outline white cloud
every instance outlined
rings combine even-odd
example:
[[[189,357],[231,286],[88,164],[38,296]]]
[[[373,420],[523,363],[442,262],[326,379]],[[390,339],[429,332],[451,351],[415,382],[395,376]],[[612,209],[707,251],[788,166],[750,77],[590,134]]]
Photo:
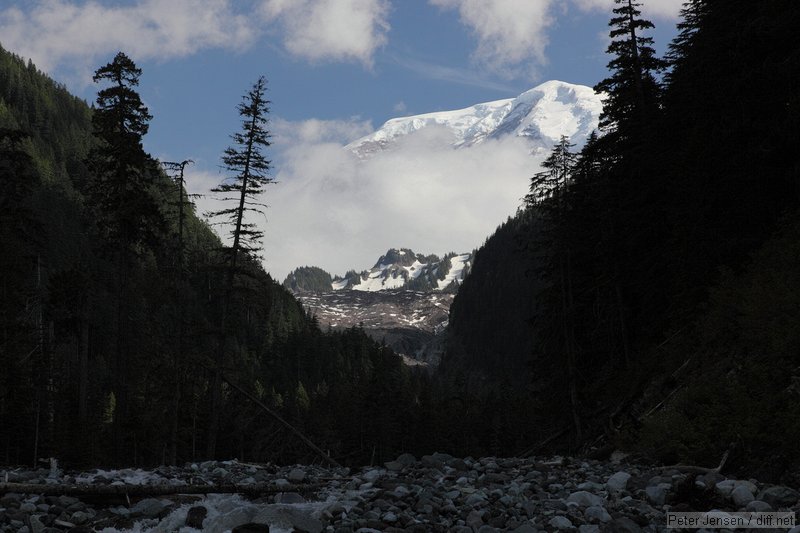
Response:
[[[33,60],[39,68],[48,71],[64,63],[71,63],[86,72],[88,65],[96,63],[98,57],[120,49],[137,59],[167,59],[187,56],[203,49],[219,47],[237,49],[250,45],[257,35],[249,19],[233,11],[230,0],[141,0],[129,5],[105,6],[95,1],[81,2],[66,0],[39,0],[26,12],[14,7],[0,11],[0,33],[3,37],[3,46]]]
[[[116,2],[112,5],[95,0],[36,0],[18,3],[21,7],[0,8],[0,33],[4,47],[34,61],[40,69],[53,73],[54,68],[67,66],[75,83],[86,84],[99,59],[122,49],[136,60],[165,60],[185,57],[206,49],[221,48],[232,50],[246,50],[275,25],[281,26],[285,47],[294,55],[308,60],[358,61],[369,67],[375,50],[387,43],[389,0],[204,0],[131,0],[125,3]]]
[[[341,61],[357,60],[367,66],[371,66],[374,52],[387,43],[389,30],[388,17],[390,5],[388,0],[263,0],[261,10],[262,14],[267,21],[280,21],[284,28],[284,43],[288,51],[296,56],[314,61],[328,60]]]
[[[649,18],[673,21],[678,19],[684,0],[648,0],[642,3],[641,10],[644,16]],[[594,10],[606,12],[610,14],[615,5],[614,0],[573,0],[580,8],[587,11]]]
[[[334,274],[369,267],[388,247],[410,247],[418,252],[442,254],[449,251],[469,251],[476,247],[516,210],[527,190],[529,176],[535,173],[539,160],[529,155],[524,141],[516,138],[485,142],[469,148],[450,149],[451,131],[431,127],[403,138],[394,149],[361,161],[342,147],[342,142],[331,142],[315,133],[316,127],[311,126],[312,133],[294,137],[294,141],[285,145],[279,156],[283,163],[277,175],[278,184],[267,190],[265,201],[268,205],[264,247],[265,266],[279,282],[294,268],[305,265],[318,265]],[[310,125],[300,124],[288,129],[304,132]]]
[[[334,143],[347,144],[372,132],[373,130],[371,122],[367,120],[361,120],[358,116],[347,120],[330,120],[310,119],[302,121],[289,121],[279,118],[270,119],[270,129],[273,136],[273,144],[279,147],[283,145],[290,146],[326,143],[330,142]]]
[[[461,21],[473,31],[478,40],[478,47],[475,53],[475,59],[482,65],[497,73],[512,77],[526,73],[530,76],[535,70],[535,64],[541,65],[547,62],[545,51],[548,42],[547,29],[555,21],[550,7],[556,4],[551,0],[429,0],[430,3],[444,9],[457,9],[460,15]]]

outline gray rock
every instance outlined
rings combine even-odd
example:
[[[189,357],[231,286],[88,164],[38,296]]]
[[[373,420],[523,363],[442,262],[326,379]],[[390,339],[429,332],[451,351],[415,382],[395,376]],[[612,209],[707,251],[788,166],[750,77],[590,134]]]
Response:
[[[403,470],[404,466],[403,464],[397,461],[389,461],[384,464],[387,470],[395,472],[399,472],[399,471]]]
[[[538,530],[530,524],[525,523],[521,525],[515,529],[514,528],[513,533],[537,533]]]
[[[757,500],[753,500],[746,505],[746,512],[767,512],[773,510],[771,505],[763,501]]]
[[[298,468],[293,468],[287,476],[288,481],[292,483],[300,483],[305,480],[306,476],[305,470]]]
[[[618,492],[626,489],[628,481],[630,480],[631,476],[628,472],[620,471],[607,478],[606,486],[608,490],[614,492]]]
[[[579,527],[579,532],[582,533],[600,533],[600,527],[596,525],[592,525],[584,524]]]
[[[156,518],[160,517],[167,512],[171,502],[168,500],[162,500],[151,498],[140,501],[131,508],[131,514],[143,516],[149,518]]]
[[[738,485],[731,492],[730,496],[735,505],[739,508],[744,507],[755,499],[752,493],[749,488],[744,485]]]
[[[611,521],[612,518],[604,507],[600,506],[591,506],[586,509],[584,513],[585,518],[590,521],[601,522],[605,523]]]
[[[717,472],[709,472],[697,478],[702,479],[703,483],[708,487],[714,487],[718,483],[724,480],[726,478]]]
[[[288,504],[296,504],[305,503],[306,499],[301,495],[297,493],[293,492],[284,492],[276,495],[274,499],[275,503]]]
[[[416,464],[417,460],[413,455],[408,453],[404,453],[397,458],[395,461],[405,466],[412,466]]]
[[[654,505],[659,507],[664,505],[666,502],[666,498],[671,485],[664,483],[660,483],[655,486],[648,486],[645,490],[647,499]]]
[[[581,507],[602,506],[605,501],[601,497],[585,491],[579,491],[571,494],[567,499],[567,503],[576,504]]]
[[[465,504],[469,506],[481,505],[486,503],[486,495],[479,491],[468,496],[466,500],[465,499]]]
[[[720,495],[726,498],[730,497],[731,494],[736,485],[736,481],[731,479],[727,479],[716,483],[715,487],[715,491]]]
[[[33,513],[37,511],[37,508],[35,504],[28,502],[24,502],[19,506],[19,510],[22,512],[27,513]]]
[[[361,476],[366,482],[373,483],[383,475],[382,471],[378,469],[371,469],[366,472]]]
[[[185,526],[196,529],[203,529],[203,522],[207,516],[208,512],[207,508],[203,506],[193,506],[188,510],[185,522]]]
[[[70,520],[73,524],[80,525],[86,523],[89,519],[89,514],[84,511],[76,511],[71,515]]]
[[[466,525],[474,529],[479,529],[483,524],[484,526],[483,513],[475,510],[472,510],[467,516],[465,520]]]
[[[625,517],[621,517],[613,520],[607,524],[604,529],[604,533],[641,533],[642,531],[639,525],[629,518]]]
[[[459,472],[464,472],[470,469],[469,468],[464,460],[456,458],[448,461],[447,466],[452,468]]]
[[[46,526],[37,515],[33,515],[29,517],[29,524],[31,533],[42,533]]]
[[[552,527],[559,530],[573,528],[572,522],[567,518],[563,516],[555,516],[549,520],[548,524]]]
[[[775,509],[785,507],[789,507],[797,503],[800,498],[800,493],[790,488],[783,486],[774,486],[764,490],[758,495],[758,499],[768,503]]]
[[[589,481],[581,483],[576,487],[580,490],[589,491],[596,491],[594,492],[600,491],[606,488],[605,485],[595,482]]]
[[[795,526],[795,527],[788,531],[788,533],[800,533],[800,526]]]
[[[320,533],[323,529],[323,524],[318,520],[309,515],[309,514],[295,508],[278,505],[268,505],[259,508],[251,521],[257,523],[272,524],[279,527],[299,529],[311,533]]]

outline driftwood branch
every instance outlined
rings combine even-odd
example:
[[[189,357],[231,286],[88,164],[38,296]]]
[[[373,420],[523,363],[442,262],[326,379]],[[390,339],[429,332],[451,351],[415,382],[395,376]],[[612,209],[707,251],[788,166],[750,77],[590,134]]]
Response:
[[[267,483],[240,485],[235,484],[205,485],[97,485],[82,484],[73,485],[18,483],[0,483],[0,494],[9,493],[36,494],[48,496],[149,496],[162,496],[180,494],[216,494],[231,493],[255,496],[287,492],[309,492],[317,490],[326,485],[321,483],[279,486]]]
[[[662,470],[676,470],[680,472],[697,474],[720,473],[726,463],[730,453],[734,447],[732,444],[724,453],[718,466],[713,468],[709,468],[691,465],[687,465],[679,464],[661,467]]]

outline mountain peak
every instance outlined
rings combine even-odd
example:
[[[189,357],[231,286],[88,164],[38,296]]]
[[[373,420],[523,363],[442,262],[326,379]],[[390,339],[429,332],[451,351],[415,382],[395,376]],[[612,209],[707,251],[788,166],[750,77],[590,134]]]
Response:
[[[392,143],[402,137],[432,126],[444,127],[453,134],[451,146],[456,148],[474,145],[489,139],[498,139],[508,136],[522,137],[528,140],[535,151],[548,151],[564,134],[576,145],[582,145],[597,125],[602,109],[602,96],[589,87],[551,79],[513,98],[481,103],[462,109],[429,113],[391,119],[375,132],[351,143],[345,147],[363,159],[391,147]]]
[[[371,269],[359,272],[352,270],[341,276],[334,276],[316,267],[300,267],[289,274],[284,282],[285,287],[295,293],[323,293],[332,291],[351,290],[370,292],[387,290],[438,291],[455,291],[471,269],[472,254],[468,253],[458,254],[450,252],[442,258],[438,256],[417,254],[407,248],[391,248],[381,256]]]

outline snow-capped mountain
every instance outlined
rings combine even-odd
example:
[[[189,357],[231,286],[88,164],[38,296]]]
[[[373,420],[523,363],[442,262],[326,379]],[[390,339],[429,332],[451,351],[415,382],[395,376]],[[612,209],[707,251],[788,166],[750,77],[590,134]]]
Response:
[[[361,327],[376,340],[385,342],[409,364],[437,365],[442,347],[441,335],[449,321],[449,309],[458,288],[470,270],[472,258],[470,253],[458,254],[450,253],[441,258],[435,255],[417,254],[406,248],[392,248],[382,255],[371,269],[358,272],[352,270],[344,276],[333,276],[318,267],[303,267],[295,269],[284,281],[284,287],[292,291],[310,313],[314,314],[322,325],[334,328]]]
[[[416,254],[408,248],[391,249],[382,255],[371,269],[359,272],[352,270],[343,276],[332,277],[327,272],[315,267],[301,267],[290,273],[284,283],[285,287],[297,294],[311,292],[321,293],[348,290],[369,292],[405,289],[419,291],[443,291],[454,292],[469,272],[471,261],[471,253],[458,254],[450,253],[441,258],[435,255]]]
[[[454,289],[461,283],[469,270],[471,254],[448,254],[442,259],[434,255],[425,256],[404,248],[396,249],[392,248],[383,255],[370,270],[359,273],[351,272],[343,277],[335,277],[332,282],[333,290],[348,289],[371,292],[390,289],[434,290],[436,291]]]
[[[573,144],[580,146],[597,126],[602,109],[602,96],[589,87],[558,81],[548,81],[513,98],[478,104],[459,110],[437,112],[391,119],[375,132],[353,142],[346,147],[363,159],[376,152],[391,148],[392,143],[402,137],[431,126],[443,127],[452,132],[452,147],[470,146],[491,139],[512,135],[525,138],[530,142],[532,151],[547,151],[565,134]]]

